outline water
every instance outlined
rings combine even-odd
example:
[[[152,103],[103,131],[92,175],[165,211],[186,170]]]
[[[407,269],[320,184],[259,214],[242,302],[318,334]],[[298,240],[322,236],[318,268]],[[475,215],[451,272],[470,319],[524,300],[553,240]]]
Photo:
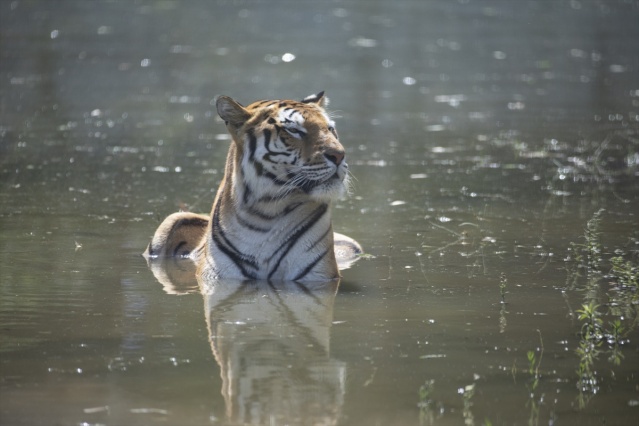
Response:
[[[639,416],[637,290],[610,261],[616,255],[638,267],[639,221],[639,4],[635,1],[510,2],[465,0],[432,2],[203,2],[94,2],[5,1],[0,3],[0,324],[0,420],[4,424],[175,425],[238,424],[444,425],[449,424],[635,424]],[[298,98],[326,89],[355,180],[354,195],[334,206],[334,228],[357,239],[369,255],[344,272],[340,285],[203,289],[162,285],[140,256],[160,219],[182,206],[207,212],[221,174],[228,140],[211,102],[224,93],[245,103],[264,98]],[[589,322],[580,313],[590,302],[599,306]],[[592,363],[578,348],[597,354]]]

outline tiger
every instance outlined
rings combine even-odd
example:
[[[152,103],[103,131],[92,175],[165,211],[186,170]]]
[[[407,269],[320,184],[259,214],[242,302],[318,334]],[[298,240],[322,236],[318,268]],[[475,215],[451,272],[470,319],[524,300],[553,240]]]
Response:
[[[219,96],[216,100],[217,113],[224,122],[232,140],[227,155],[223,178],[219,186],[209,215],[181,212],[170,214],[158,227],[144,254],[147,259],[186,258],[194,262],[197,277],[204,280],[252,280],[314,282],[338,280],[340,272],[362,256],[363,251],[359,243],[347,236],[332,231],[331,204],[349,191],[349,172],[344,149],[339,140],[334,122],[326,110],[326,97],[323,91],[298,101],[288,100],[264,100],[255,102],[245,107],[231,97]]]

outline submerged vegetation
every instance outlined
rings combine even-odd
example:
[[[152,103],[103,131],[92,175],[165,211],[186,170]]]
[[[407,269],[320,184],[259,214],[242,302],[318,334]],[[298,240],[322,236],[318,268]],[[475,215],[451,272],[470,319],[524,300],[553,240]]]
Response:
[[[623,358],[621,347],[630,343],[629,333],[636,328],[639,318],[638,314],[639,298],[639,265],[636,239],[631,238],[630,250],[614,249],[614,256],[607,256],[602,241],[601,225],[605,211],[601,208],[588,221],[582,243],[572,243],[566,261],[568,273],[568,288],[583,292],[583,301],[576,313],[581,325],[578,345],[575,352],[579,360],[577,371],[578,404],[580,408],[584,408],[592,397],[599,392],[602,380],[598,368],[598,362],[603,356],[607,356],[607,361],[614,366],[619,366]]]
[[[526,368],[518,368],[515,361],[511,371],[516,385],[521,377],[527,394],[526,405],[529,426],[543,424],[544,410],[550,423],[557,419],[558,413],[551,407],[550,394],[560,391],[548,389],[555,383],[572,384],[576,396],[571,396],[571,406],[583,411],[595,396],[605,391],[617,377],[615,371],[621,368],[626,353],[639,323],[639,230],[633,228],[625,243],[619,244],[618,237],[607,233],[607,227],[619,226],[614,222],[616,214],[604,194],[611,193],[617,201],[627,204],[621,183],[636,176],[639,165],[639,140],[630,133],[618,131],[599,143],[584,143],[570,156],[570,147],[565,147],[567,166],[555,157],[556,172],[547,188],[555,201],[578,191],[591,194],[590,205],[583,205],[589,210],[596,207],[586,222],[582,237],[572,238],[563,261],[567,273],[566,284],[561,291],[569,305],[576,295],[579,301],[575,310],[570,309],[571,317],[578,323],[575,332],[576,342],[569,338],[565,340],[566,348],[572,355],[574,376],[559,375],[553,370],[541,370],[544,347],[542,331],[538,328],[539,346],[525,352]],[[479,270],[485,275],[487,271],[485,253],[486,231],[475,224],[477,235],[471,240],[467,234],[455,234],[459,239],[449,245],[465,246],[464,256],[475,260],[471,267],[476,273],[478,264],[482,266]],[[505,333],[507,326],[507,298],[512,285],[506,272],[501,271],[497,279],[499,309],[499,333]],[[434,424],[434,380],[420,387],[420,424]],[[477,393],[479,382],[457,389],[462,398],[461,413],[465,424],[476,424],[473,411],[473,396]],[[483,424],[491,425],[499,419],[488,417]],[[435,228],[451,232],[448,228],[430,223]],[[478,217],[478,222],[485,226],[487,222]],[[434,250],[437,254],[450,246]],[[553,150],[562,148],[555,144]],[[633,398],[628,404],[637,403]]]
[[[635,357],[629,349],[636,344],[639,321],[639,229],[628,225],[628,217],[621,214],[620,209],[633,201],[628,199],[627,184],[639,175],[639,139],[631,132],[619,131],[600,141],[581,142],[577,148],[556,141],[541,154],[529,157],[545,161],[552,157],[551,173],[544,188],[551,194],[543,212],[544,219],[584,217],[583,231],[573,229],[562,248],[553,247],[545,231],[553,226],[544,224],[541,238],[532,253],[543,261],[543,266],[536,272],[548,274],[550,264],[565,268],[567,280],[552,287],[560,291],[568,307],[567,333],[560,340],[543,328],[537,328],[539,343],[533,348],[507,347],[507,351],[524,351],[516,353],[510,373],[521,398],[520,410],[525,410],[528,425],[552,424],[562,418],[566,421],[566,404],[579,416],[598,411],[611,389],[623,385],[620,378],[632,382]],[[499,333],[508,339],[508,319],[518,327],[517,315],[523,315],[517,289],[523,286],[517,271],[505,269],[495,272],[495,265],[508,254],[507,245],[497,237],[499,230],[494,219],[484,211],[477,209],[460,215],[458,228],[454,228],[454,220],[447,216],[438,218],[441,223],[429,222],[433,230],[449,237],[446,244],[436,247],[428,246],[423,233],[420,249],[425,250],[429,259],[444,258],[453,251],[466,260],[465,266],[470,278],[490,279],[494,286],[493,306],[498,307]],[[486,412],[483,403],[490,388],[479,376],[472,384],[465,386],[454,385],[461,400],[452,401],[444,395],[454,389],[444,389],[441,381],[435,390],[435,380],[428,380],[417,390],[420,425],[434,425],[445,413],[454,413],[468,425],[481,424],[485,425],[502,424],[503,420]],[[566,360],[567,370],[561,372],[555,368],[558,359]],[[428,270],[418,252],[419,268],[425,278]],[[635,397],[629,397],[626,403],[630,408],[639,405]],[[580,210],[577,216],[572,210],[578,197]],[[601,416],[602,423],[611,420],[610,412]],[[559,318],[562,314],[561,308],[551,313]],[[526,246],[520,243],[515,249],[524,251]],[[554,255],[553,251],[566,253],[563,257]],[[499,364],[500,371],[508,371],[508,367]],[[548,353],[543,364],[544,350]],[[599,401],[592,400],[601,393]],[[543,311],[534,314],[547,315]]]
[[[437,416],[437,409],[435,400],[432,398],[434,390],[435,381],[431,379],[426,381],[419,389],[418,396],[419,394],[419,401],[417,405],[419,409],[419,425],[430,425],[434,424],[434,421]]]

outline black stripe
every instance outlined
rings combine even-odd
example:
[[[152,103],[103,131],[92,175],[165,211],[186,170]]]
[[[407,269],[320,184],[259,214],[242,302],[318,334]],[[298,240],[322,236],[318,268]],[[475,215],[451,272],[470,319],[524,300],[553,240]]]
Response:
[[[298,203],[293,203],[288,205],[283,209],[279,212],[271,215],[263,212],[258,209],[254,207],[247,208],[247,212],[252,215],[256,216],[261,219],[267,221],[271,221],[278,218],[278,217],[285,216],[292,212],[300,206],[305,203],[300,202]]]
[[[263,166],[261,163],[253,161],[253,163],[252,163],[255,169],[257,176],[262,176],[264,172],[263,170]]]
[[[264,129],[263,133],[264,135],[264,140],[265,144],[269,144],[270,142],[272,133],[271,130],[267,129]]]
[[[279,196],[277,196],[266,195],[257,199],[257,202],[268,203],[276,202],[281,200],[283,198]]]
[[[269,154],[273,156],[280,155],[287,155],[292,151],[295,149],[291,146],[287,145],[285,141],[281,140],[280,141],[284,143],[285,147],[284,151],[275,150],[271,148],[271,138],[272,132],[269,130],[265,130],[265,135],[266,135],[268,131],[268,138],[265,139],[264,144],[265,148]]]
[[[277,178],[277,176],[272,173],[268,172],[263,172],[263,175],[268,178],[274,183],[280,186],[286,185],[287,181],[283,181]],[[261,165],[260,163],[260,167],[262,167]]]
[[[257,146],[257,139],[252,129],[248,129],[250,130],[247,130],[247,135],[249,139],[249,159],[250,161],[254,161],[255,154]]]
[[[296,209],[303,204],[305,204],[300,202],[301,203],[296,203],[288,205],[282,212],[281,214],[283,215],[287,215]]]
[[[272,132],[268,129],[264,131],[265,136],[264,145],[266,150],[270,153],[277,153],[277,151],[273,151],[271,148],[271,138]],[[267,136],[268,134],[268,138]]]
[[[274,159],[274,157],[281,156],[285,156],[286,160],[290,160],[291,153],[290,155],[290,153],[286,151],[279,152],[269,151],[271,152],[265,154],[263,158],[264,161],[267,161],[274,164],[278,164],[282,163],[282,161],[278,161]],[[294,164],[296,161],[295,157],[293,161],[288,161],[288,164]]]
[[[319,237],[309,248],[309,250],[313,249],[315,247],[325,238],[326,238],[329,233],[333,231],[332,230],[331,226],[329,226],[326,232]]]
[[[294,233],[287,238],[273,254],[270,259],[272,259],[280,250],[282,253],[268,276],[269,280],[278,269],[281,262],[291,249],[297,242],[302,235],[303,235],[316,224],[327,211],[329,207],[325,204],[321,204],[304,224],[297,229]]]
[[[271,158],[279,155],[283,155],[289,158],[290,154],[289,153],[293,148],[289,146],[283,151],[275,150],[271,148],[271,140],[272,132],[267,129],[264,131],[265,140],[264,141],[264,146],[267,152],[263,159],[267,161],[278,164],[279,162],[271,160]]]
[[[257,270],[258,267],[255,261],[241,254],[227,238],[221,226],[219,218],[219,213],[221,202],[218,202],[214,210],[211,235],[212,233],[212,238],[217,247],[238,267],[245,278],[252,279],[256,279],[256,275],[249,272],[246,269],[243,265],[245,264]]]
[[[178,257],[179,250],[188,243],[185,241],[181,241],[176,247],[173,252],[173,257]],[[190,252],[187,252],[184,254],[188,254]]]
[[[243,202],[244,204],[248,204],[249,199],[252,194],[252,192],[250,188],[246,182],[244,182],[243,189],[244,189],[243,196]]]
[[[240,225],[246,228],[256,232],[265,233],[271,230],[269,229],[271,228],[261,228],[252,224],[243,218],[238,214],[237,213],[236,217]]]
[[[194,226],[195,227],[206,227],[208,224],[208,219],[197,218],[183,218],[176,221],[171,228],[169,235],[176,231],[176,229],[185,226],[190,227]]]
[[[208,224],[208,220],[200,218],[184,218],[176,221],[172,226],[167,235],[172,235],[178,228],[185,227],[196,227],[205,228]],[[158,252],[161,251],[161,247],[153,247],[150,243],[148,247],[149,256],[154,257],[158,256]],[[172,256],[177,256],[178,250],[187,242],[183,240],[174,250]]]
[[[294,281],[300,280],[303,278],[329,253],[329,249],[327,248],[314,260],[299,274],[292,280]]]
[[[214,222],[212,228],[212,232],[214,239],[224,243],[229,248],[223,247],[227,250],[232,251],[231,253],[236,257],[243,263],[247,264],[255,269],[258,269],[258,265],[252,256],[246,256],[241,253],[231,242],[227,237],[221,226],[219,219],[219,204],[217,205],[214,217]],[[219,238],[223,239],[220,241]]]
[[[252,215],[257,217],[263,220],[270,221],[276,219],[278,216],[278,214],[274,215],[270,215],[263,212],[253,207],[247,209],[247,212]]]

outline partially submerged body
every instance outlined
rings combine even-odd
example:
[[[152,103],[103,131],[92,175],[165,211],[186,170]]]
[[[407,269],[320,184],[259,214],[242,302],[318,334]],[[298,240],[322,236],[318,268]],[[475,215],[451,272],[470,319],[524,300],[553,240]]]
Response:
[[[194,262],[197,276],[204,280],[230,279],[313,282],[339,279],[339,269],[345,269],[358,259],[362,252],[360,245],[349,237],[333,232],[330,207],[333,201],[347,191],[348,173],[344,149],[338,140],[334,124],[323,108],[324,97],[322,92],[300,101],[260,101],[244,107],[228,97],[219,97],[216,106],[233,139],[228,153],[224,178],[219,187],[210,216],[185,212],[175,213],[167,217],[158,228],[144,254],[151,264],[157,259],[186,258]]]

